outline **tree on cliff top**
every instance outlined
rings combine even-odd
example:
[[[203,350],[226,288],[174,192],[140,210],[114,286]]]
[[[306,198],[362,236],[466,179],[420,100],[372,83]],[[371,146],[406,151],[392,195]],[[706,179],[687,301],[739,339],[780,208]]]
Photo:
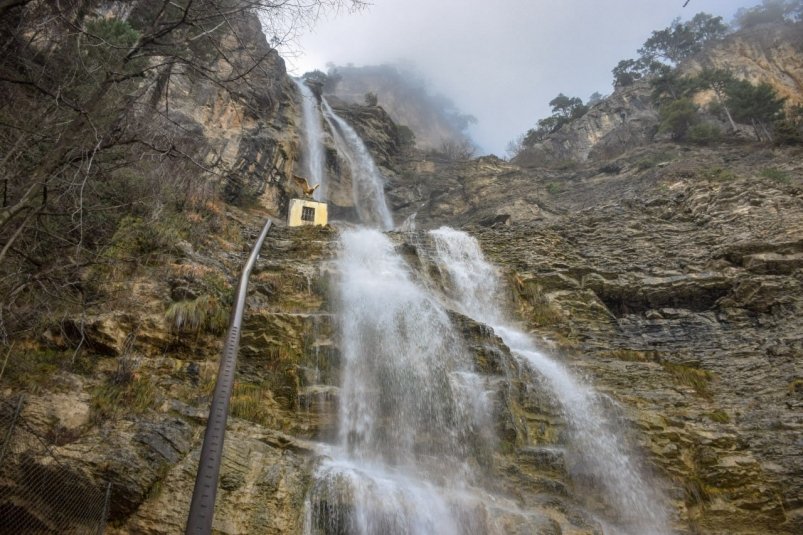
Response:
[[[728,85],[726,102],[732,113],[734,119],[739,122],[752,124],[756,136],[759,141],[773,141],[773,136],[771,130],[773,123],[783,117],[784,98],[778,96],[774,89],[769,85],[765,83],[754,85],[747,81],[734,81]]]
[[[653,32],[640,49],[638,59],[626,59],[619,62],[612,72],[614,77],[614,87],[628,87],[640,79],[658,74],[701,51],[707,44],[723,38],[728,33],[728,27],[721,18],[704,13],[699,13],[685,23],[676,18],[666,29]]]
[[[669,27],[659,31],[654,31],[639,51],[641,58],[646,61],[664,61],[677,64],[702,50],[707,43],[723,38],[728,33],[728,27],[723,21],[722,17],[717,17],[704,13],[698,13],[689,21],[684,23],[676,18]]]

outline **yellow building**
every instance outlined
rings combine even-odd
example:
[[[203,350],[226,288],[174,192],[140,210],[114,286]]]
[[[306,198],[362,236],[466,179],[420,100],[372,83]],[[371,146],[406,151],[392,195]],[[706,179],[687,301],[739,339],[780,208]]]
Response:
[[[288,226],[293,227],[307,225],[318,225],[322,226],[328,224],[328,208],[326,203],[305,199],[291,199],[288,211]]]

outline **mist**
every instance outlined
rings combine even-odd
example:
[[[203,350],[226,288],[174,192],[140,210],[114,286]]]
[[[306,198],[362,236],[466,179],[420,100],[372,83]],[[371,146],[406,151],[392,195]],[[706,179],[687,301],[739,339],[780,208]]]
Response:
[[[701,11],[721,16],[729,23],[738,9],[759,4],[759,0],[692,0],[685,9],[683,0],[472,0],[376,0],[359,13],[330,14],[319,20],[313,29],[301,35],[294,53],[287,56],[288,70],[297,75],[316,68],[326,71],[326,63],[364,65],[400,63],[417,68],[433,92],[447,95],[463,113],[474,115],[479,120],[468,131],[482,153],[504,154],[508,143],[551,113],[547,103],[560,92],[586,100],[595,91],[607,96],[612,90],[611,69],[622,59],[631,58],[653,30],[665,28],[676,16],[686,19]]]

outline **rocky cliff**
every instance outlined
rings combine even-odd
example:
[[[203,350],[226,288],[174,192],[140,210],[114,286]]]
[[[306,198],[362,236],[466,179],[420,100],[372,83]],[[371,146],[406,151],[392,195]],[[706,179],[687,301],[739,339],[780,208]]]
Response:
[[[406,230],[391,237],[412,271],[446,302],[447,285],[432,255],[433,246],[424,230],[446,224],[474,234],[505,280],[504,307],[552,355],[597,389],[609,414],[670,506],[671,528],[679,534],[793,534],[803,530],[800,436],[803,425],[803,346],[798,319],[803,310],[803,156],[799,148],[774,149],[744,142],[703,148],[647,141],[656,116],[638,84],[597,105],[550,150],[562,158],[584,153],[583,161],[538,169],[539,159],[506,162],[494,157],[458,161],[399,148],[398,128],[380,106],[333,105],[363,135],[387,177],[386,192],[397,221],[409,220]],[[307,507],[333,507],[325,498],[308,504],[312,473],[335,435],[342,364],[334,303],[338,227],[289,229],[280,224],[285,199],[294,193],[287,179],[298,163],[300,106],[279,57],[268,48],[253,17],[238,26],[238,35],[267,57],[266,70],[232,94],[185,73],[173,79],[170,118],[203,141],[205,163],[226,170],[222,187],[231,203],[212,201],[185,214],[193,226],[192,240],[163,233],[159,218],[152,219],[153,232],[170,247],[148,251],[142,263],[112,262],[85,268],[82,281],[95,281],[105,299],[45,325],[38,335],[17,335],[0,376],[0,422],[9,422],[21,393],[25,441],[15,434],[0,470],[0,510],[4,517],[40,522],[60,503],[69,503],[79,487],[111,485],[108,533],[182,533],[234,283],[256,232],[267,215],[278,216],[252,276],[214,524],[217,533],[299,533]],[[492,329],[452,310],[448,313],[476,367],[491,388],[496,445],[477,467],[485,489],[498,500],[494,521],[511,533],[602,534],[608,517],[593,484],[573,472],[566,418],[538,375],[523,368]],[[350,176],[328,139],[331,200],[342,219],[354,218]],[[20,498],[40,491],[46,475],[50,503]],[[116,250],[142,237],[115,241]]]
[[[649,81],[643,80],[628,86],[615,88],[613,94],[591,107],[585,115],[568,123],[542,141],[523,149],[513,160],[523,166],[558,165],[589,160],[602,161],[619,156],[631,148],[651,142],[658,132],[658,110],[651,97],[652,89]],[[680,76],[693,76],[705,68],[730,70],[736,78],[756,84],[767,82],[790,107],[803,103],[803,70],[801,24],[786,24],[774,23],[738,31],[711,45],[678,67]],[[703,98],[700,103],[707,103],[712,98]]]
[[[787,99],[787,105],[795,105],[803,103],[803,59],[800,54],[803,49],[803,23],[791,24],[779,24],[764,24],[740,31],[727,37],[721,42],[690,60],[681,67],[684,74],[693,74],[705,68],[724,69],[732,71],[739,79],[743,79],[755,84],[763,82],[773,87],[778,95]]]

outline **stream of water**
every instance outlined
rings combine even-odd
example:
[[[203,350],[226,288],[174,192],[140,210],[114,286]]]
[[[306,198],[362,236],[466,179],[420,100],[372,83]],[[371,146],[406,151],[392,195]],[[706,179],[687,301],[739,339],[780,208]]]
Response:
[[[339,440],[317,472],[311,502],[319,505],[310,521],[326,533],[426,533],[437,534],[490,532],[472,527],[480,523],[484,506],[478,496],[470,499],[474,465],[494,447],[487,430],[492,428],[483,380],[473,371],[472,362],[443,307],[416,280],[388,237],[377,230],[362,228],[343,232],[337,270],[343,275],[338,291],[343,377],[340,391]]]
[[[384,192],[384,179],[375,162],[362,139],[354,129],[332,109],[326,99],[322,99],[322,108],[324,117],[328,123],[338,150],[340,154],[345,156],[350,165],[352,184],[352,197],[360,219],[363,224],[386,230],[390,230],[394,227],[392,215],[388,207]]]
[[[317,99],[311,89],[300,79],[293,79],[301,96],[304,143],[305,150],[303,160],[305,170],[309,185],[313,186],[319,183],[319,187],[313,194],[313,199],[320,201],[327,199],[327,185],[325,167],[325,154],[324,135],[321,118],[321,114]]]
[[[499,294],[500,282],[494,268],[485,258],[476,239],[465,233],[446,227],[429,232],[435,242],[437,266],[451,279],[454,300],[458,309],[466,315],[491,326],[513,353],[544,377],[561,406],[570,426],[572,442],[570,452],[574,454],[569,467],[575,478],[586,482],[601,490],[602,500],[611,508],[618,525],[612,529],[634,535],[654,535],[667,533],[667,514],[663,507],[663,498],[646,479],[626,444],[619,437],[622,431],[617,429],[603,411],[597,393],[573,377],[566,367],[539,350],[531,337],[506,320],[499,304],[502,300]]]

